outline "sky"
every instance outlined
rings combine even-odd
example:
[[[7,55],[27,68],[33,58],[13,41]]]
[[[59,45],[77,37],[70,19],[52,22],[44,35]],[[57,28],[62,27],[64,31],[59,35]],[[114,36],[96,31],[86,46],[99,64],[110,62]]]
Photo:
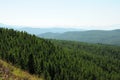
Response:
[[[21,25],[37,27],[75,27],[79,28],[80,27],[84,28],[88,28],[95,29],[93,28],[99,29],[120,28],[120,26],[118,26],[120,23],[120,0],[0,0],[0,23],[8,24],[13,25]],[[117,25],[117,27],[113,26],[111,25]]]

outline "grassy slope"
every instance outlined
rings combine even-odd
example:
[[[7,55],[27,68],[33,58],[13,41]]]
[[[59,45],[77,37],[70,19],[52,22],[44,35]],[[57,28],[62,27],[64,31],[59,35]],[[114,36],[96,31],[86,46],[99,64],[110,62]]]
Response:
[[[38,78],[37,76],[29,74],[28,72],[23,71],[20,69],[15,67],[10,64],[9,64],[6,62],[2,60],[0,60],[0,80],[44,80],[42,78]]]

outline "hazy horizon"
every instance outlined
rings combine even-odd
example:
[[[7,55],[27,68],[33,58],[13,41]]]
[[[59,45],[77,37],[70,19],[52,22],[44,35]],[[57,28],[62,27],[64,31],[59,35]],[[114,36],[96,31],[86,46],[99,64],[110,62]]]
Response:
[[[30,1],[24,0],[18,0],[20,1],[12,0],[2,0],[4,1],[0,1],[0,23],[3,23],[8,25],[29,26],[33,27],[34,28],[73,28],[92,29],[107,30],[116,29],[120,29],[120,4],[120,0],[73,0],[43,0],[28,0]]]
[[[75,29],[73,31],[78,29],[79,30],[84,30],[82,31],[87,30],[113,30],[120,29],[120,24],[113,25],[107,26],[49,26],[43,27],[45,26],[41,27],[43,26],[34,26],[26,25],[28,26],[24,25],[12,25],[8,24],[0,23],[0,27],[12,28],[17,29],[25,29],[29,28],[27,29],[32,28],[36,29],[34,28],[38,29],[37,28],[41,29],[39,28],[44,29]]]

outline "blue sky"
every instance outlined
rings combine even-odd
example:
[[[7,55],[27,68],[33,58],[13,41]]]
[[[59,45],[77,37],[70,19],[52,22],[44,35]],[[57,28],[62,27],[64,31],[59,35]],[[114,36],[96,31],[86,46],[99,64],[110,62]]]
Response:
[[[83,28],[94,28],[94,27],[98,29],[103,28],[111,28],[106,26],[116,25],[120,24],[120,0],[0,0],[0,23],[10,24],[15,25],[24,25],[42,27],[60,26],[65,27],[76,27],[83,26]],[[114,26],[110,27],[113,28],[114,28]],[[104,27],[101,27],[102,26]]]

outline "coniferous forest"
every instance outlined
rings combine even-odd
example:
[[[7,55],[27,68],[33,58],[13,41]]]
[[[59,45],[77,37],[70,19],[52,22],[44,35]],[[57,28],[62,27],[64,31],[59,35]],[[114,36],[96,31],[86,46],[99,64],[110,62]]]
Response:
[[[9,63],[11,63],[19,68],[20,68],[29,72],[29,73],[37,75],[44,78],[46,80],[120,80],[120,46],[116,46],[100,44],[91,44],[79,42],[59,40],[54,40],[39,38],[34,35],[31,35],[25,32],[16,31],[12,29],[10,29],[0,28],[0,59],[7,61]]]

